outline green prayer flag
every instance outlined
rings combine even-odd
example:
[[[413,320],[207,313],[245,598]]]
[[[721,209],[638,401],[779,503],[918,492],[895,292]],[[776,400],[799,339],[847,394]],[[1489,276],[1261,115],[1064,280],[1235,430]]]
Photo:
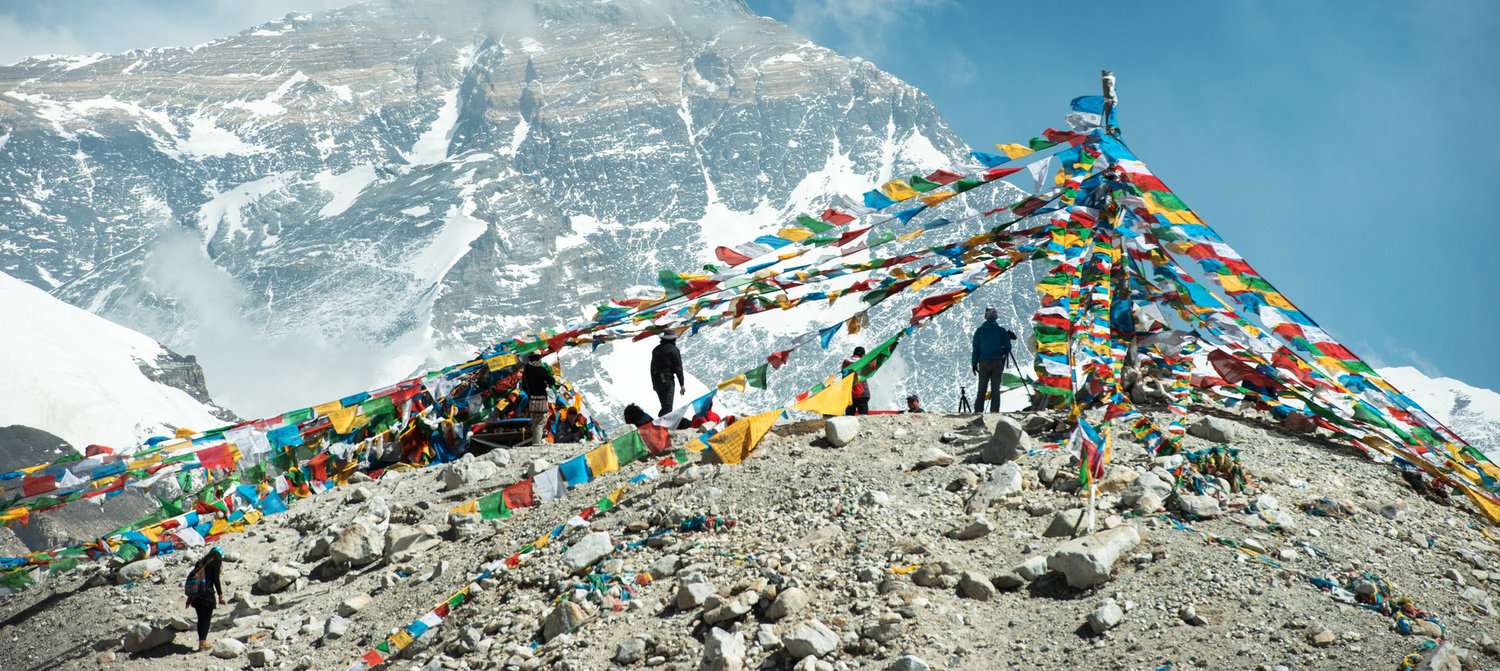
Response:
[[[486,520],[502,519],[510,517],[511,513],[504,501],[503,490],[499,490],[480,499],[478,503],[481,517]]]
[[[1041,137],[1033,137],[1028,144],[1031,149],[1035,151],[1040,151],[1055,145],[1056,143],[1052,142]]]
[[[608,511],[614,508],[615,505],[611,499],[607,497],[604,497],[595,504],[596,513],[600,513]]]
[[[23,589],[31,586],[34,582],[30,575],[28,570],[20,569],[17,570],[0,573],[0,586],[6,587],[17,590]]]
[[[909,186],[916,191],[925,193],[941,186],[941,184],[926,179],[920,176],[914,175],[908,180]]]
[[[758,389],[767,389],[767,376],[769,367],[769,363],[764,363],[759,366],[745,373],[748,386]]]
[[[360,404],[362,414],[367,415],[374,415],[382,413],[394,413],[394,405],[389,396],[380,396],[367,399]]]
[[[631,432],[613,441],[613,448],[616,454],[618,464],[623,467],[647,456],[648,452],[637,430]]]
[[[1149,194],[1162,207],[1172,211],[1185,210],[1189,208],[1173,193],[1168,191],[1150,191]]]
[[[806,215],[799,215],[797,219],[797,224],[815,233],[823,233],[833,229],[834,227],[826,222]]]
[[[139,548],[132,543],[122,543],[115,554],[125,563],[130,563],[140,556],[142,552]]]
[[[962,193],[982,185],[984,182],[980,180],[969,178],[965,178],[955,182],[952,185],[956,193]]]
[[[313,409],[309,407],[283,414],[280,419],[285,424],[298,424],[313,418]]]

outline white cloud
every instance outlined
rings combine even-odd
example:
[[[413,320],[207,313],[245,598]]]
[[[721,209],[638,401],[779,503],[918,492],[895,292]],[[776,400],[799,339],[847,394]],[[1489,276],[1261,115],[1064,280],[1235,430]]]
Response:
[[[37,54],[119,53],[136,48],[190,46],[237,33],[250,27],[296,12],[317,12],[353,4],[355,0],[211,0],[195,3],[192,12],[146,0],[122,0],[118,2],[93,4],[88,11],[54,14],[41,19],[19,10],[0,9],[0,63],[14,63]]]

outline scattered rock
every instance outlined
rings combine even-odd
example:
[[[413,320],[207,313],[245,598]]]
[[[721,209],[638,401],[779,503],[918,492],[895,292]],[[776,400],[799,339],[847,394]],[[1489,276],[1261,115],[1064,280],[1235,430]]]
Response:
[[[1334,643],[1337,639],[1337,635],[1331,630],[1326,627],[1320,626],[1311,628],[1307,635],[1307,639],[1309,643],[1317,647],[1326,647]]]
[[[677,608],[684,611],[696,609],[704,604],[708,597],[716,592],[715,588],[700,576],[700,580],[690,581],[684,581],[679,587],[674,598],[674,602]]]
[[[250,651],[247,655],[247,660],[251,667],[258,668],[266,667],[272,665],[276,659],[276,654],[274,650],[267,648],[258,648]]]
[[[573,631],[582,625],[588,618],[588,614],[583,608],[573,601],[562,601],[547,615],[543,622],[542,633],[543,642],[550,641],[559,636]]]
[[[629,665],[641,660],[645,657],[646,649],[646,642],[639,638],[632,637],[624,640],[619,643],[612,658],[615,663],[623,665]]]
[[[593,532],[587,534],[576,542],[564,553],[563,558],[569,570],[576,573],[590,566],[613,552],[614,545],[608,532]]]
[[[337,609],[337,614],[344,617],[348,617],[366,608],[373,600],[369,595],[360,594],[347,598],[340,603]]]
[[[499,466],[489,460],[464,459],[449,465],[442,470],[441,477],[445,489],[451,491],[496,477],[501,473]]]
[[[176,632],[170,628],[155,626],[152,622],[138,621],[128,628],[122,642],[122,651],[129,653],[137,653],[147,651],[173,641],[175,638]]]
[[[1096,609],[1087,616],[1087,625],[1094,634],[1101,634],[1119,625],[1123,620],[1124,612],[1113,598],[1106,600]]]
[[[742,633],[737,632],[731,633],[716,627],[705,636],[703,656],[700,663],[700,671],[742,671],[745,667],[746,647]]]
[[[853,442],[860,430],[859,420],[853,416],[837,416],[826,419],[824,423],[825,438],[829,444],[835,447],[843,447]]]
[[[121,581],[128,582],[137,582],[142,581],[155,574],[160,574],[164,569],[164,563],[160,558],[152,557],[123,565],[118,569],[117,573]]]
[[[991,599],[995,594],[995,587],[980,574],[973,572],[965,572],[961,574],[957,587],[959,595],[966,598],[984,601]]]
[[[1416,667],[1416,671],[1462,671],[1463,667],[1459,654],[1461,650],[1449,643],[1444,642],[1424,654]]]
[[[1061,537],[1070,538],[1086,532],[1087,511],[1082,508],[1057,511],[1043,534],[1044,537],[1056,538]]]
[[[1489,595],[1484,589],[1477,587],[1466,587],[1460,592],[1460,596],[1473,608],[1483,614],[1488,615],[1495,613],[1495,609],[1491,602]]]
[[[1047,558],[1048,570],[1063,573],[1069,586],[1076,588],[1087,588],[1102,584],[1110,579],[1114,565],[1118,558],[1140,543],[1140,535],[1134,526],[1124,526],[1073,540],[1060,544]]]
[[[1190,604],[1179,609],[1178,614],[1179,618],[1184,622],[1192,626],[1205,626],[1209,623],[1196,611],[1194,604]]]
[[[681,565],[681,556],[674,554],[668,554],[661,557],[652,563],[650,570],[652,578],[658,580],[675,575],[678,569]]]
[[[361,567],[375,562],[383,557],[386,537],[382,530],[364,520],[354,522],[340,530],[329,549],[330,558],[337,564],[355,567]]]
[[[259,573],[253,586],[255,592],[261,594],[268,594],[281,592],[302,577],[301,573],[296,569],[280,564],[272,563],[267,566]]]
[[[246,646],[243,642],[226,636],[218,639],[212,646],[211,654],[215,657],[223,659],[232,659],[240,656],[245,652]]]
[[[997,419],[996,426],[990,440],[982,447],[979,458],[982,463],[1001,465],[1012,462],[1019,456],[1027,453],[1033,446],[1033,440],[1020,423],[1008,416],[1000,415]]]
[[[957,460],[954,456],[937,447],[929,447],[922,452],[916,463],[916,467],[920,469],[924,468],[948,466],[952,464]]]
[[[976,513],[969,515],[967,522],[948,531],[947,535],[951,538],[958,540],[974,540],[989,534],[994,530],[994,525],[982,514]]]
[[[888,494],[879,490],[870,490],[860,497],[860,504],[870,506],[878,506],[882,507],[890,505],[892,500]]]
[[[833,652],[838,647],[839,639],[837,635],[819,620],[814,619],[796,627],[781,637],[782,646],[792,659],[801,659],[808,656],[823,657]]]
[[[1210,519],[1220,516],[1223,512],[1218,500],[1212,496],[1204,495],[1190,495],[1178,495],[1175,500],[1175,506],[1178,511],[1189,520],[1199,520]]]
[[[887,667],[887,671],[929,671],[930,667],[922,658],[912,655],[903,655],[895,660]]]
[[[1232,425],[1226,420],[1211,416],[1206,416],[1191,425],[1187,430],[1188,434],[1214,443],[1227,443],[1231,441],[1234,430]]]
[[[782,590],[766,611],[766,618],[773,621],[780,620],[788,616],[797,614],[807,606],[810,600],[806,591],[799,587],[794,586]]]
[[[324,639],[335,640],[341,638],[348,633],[349,621],[343,617],[335,615],[327,619],[324,624],[323,635]]]

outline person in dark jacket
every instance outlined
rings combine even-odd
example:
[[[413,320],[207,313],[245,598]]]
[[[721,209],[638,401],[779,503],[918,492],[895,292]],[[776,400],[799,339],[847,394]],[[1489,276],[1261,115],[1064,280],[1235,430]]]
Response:
[[[855,378],[852,387],[851,404],[846,410],[846,415],[869,415],[870,386],[861,371],[853,371]],[[866,350],[862,346],[858,346],[853,349],[852,355],[841,363],[841,370],[848,370],[866,356]]]
[[[973,408],[977,412],[983,412],[987,388],[989,401],[989,412],[999,412],[999,401],[1002,375],[1016,335],[997,323],[998,313],[994,307],[988,307],[985,312],[985,320],[975,331],[972,342],[971,371],[978,376],[979,385]]]
[[[199,650],[209,650],[207,638],[215,605],[224,605],[223,591],[220,579],[222,564],[222,551],[216,545],[197,561],[189,573],[183,590],[187,593],[187,605],[196,611]]]
[[[649,371],[652,385],[660,403],[661,408],[658,416],[670,414],[674,408],[674,378],[677,384],[675,390],[679,393],[686,394],[685,379],[680,352],[676,344],[677,334],[673,332],[662,333],[659,344],[652,350]]]
[[[548,409],[547,401],[548,391],[556,383],[549,366],[543,363],[541,355],[534,353],[529,356],[522,373],[521,388],[528,398],[528,415],[530,419],[530,434],[528,444],[538,445],[542,443],[543,430]]]

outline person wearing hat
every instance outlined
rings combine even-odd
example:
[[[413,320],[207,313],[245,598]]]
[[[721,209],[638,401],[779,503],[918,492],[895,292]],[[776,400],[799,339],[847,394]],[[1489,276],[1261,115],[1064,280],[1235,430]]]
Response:
[[[187,605],[196,611],[199,649],[206,650],[210,648],[207,637],[210,628],[212,615],[216,605],[224,605],[223,589],[220,580],[223,556],[221,549],[215,545],[197,561],[189,572],[184,585],[184,591],[187,597]]]
[[[530,423],[530,433],[528,444],[539,445],[543,442],[543,433],[548,409],[548,391],[556,382],[551,370],[542,360],[541,354],[532,353],[528,357],[522,372],[521,389],[528,396],[527,407]]]
[[[670,414],[674,408],[674,378],[677,384],[676,389],[678,393],[686,394],[685,379],[680,352],[676,344],[677,336],[675,332],[669,331],[661,335],[659,344],[652,350],[649,371],[652,386],[660,403],[659,417]]]
[[[999,402],[1002,374],[1011,351],[1011,342],[1017,337],[1014,333],[997,323],[998,311],[993,307],[987,307],[984,314],[985,320],[976,330],[973,336],[971,360],[971,371],[978,376],[979,385],[974,404],[974,410],[982,413],[988,388],[989,412],[999,412]]]

